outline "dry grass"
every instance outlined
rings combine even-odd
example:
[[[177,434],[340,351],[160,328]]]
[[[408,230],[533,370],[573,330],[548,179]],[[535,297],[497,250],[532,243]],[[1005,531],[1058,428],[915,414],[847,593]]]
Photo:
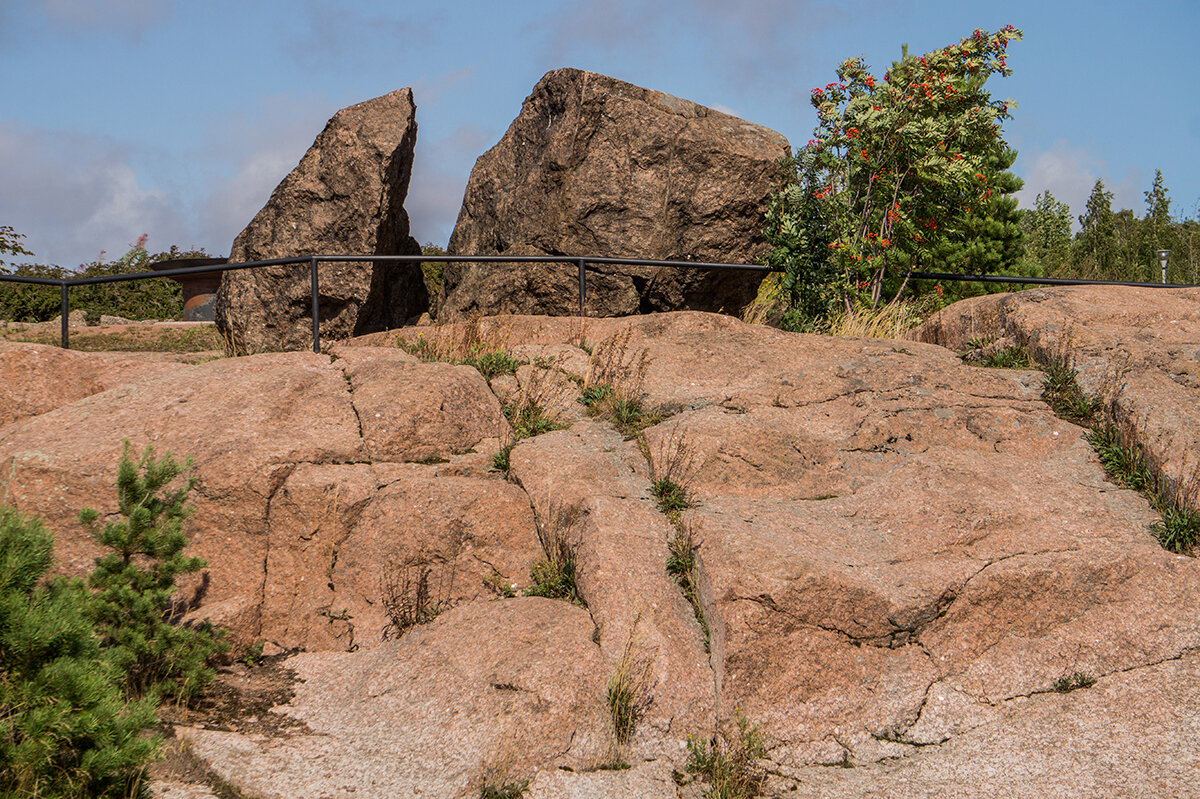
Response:
[[[686,433],[679,424],[675,424],[666,434],[659,438],[656,446],[652,448],[643,436],[639,441],[639,447],[646,458],[651,472],[651,489],[659,501],[659,509],[676,523],[678,513],[694,504],[692,496],[692,485],[701,463]]]
[[[753,324],[771,325],[778,319],[781,309],[781,303],[779,295],[779,286],[781,275],[777,273],[771,273],[759,285],[755,299],[741,310],[740,318],[744,321]]]
[[[465,525],[458,521],[451,532],[451,541],[447,552],[438,554],[419,553],[401,563],[399,568],[385,573],[381,581],[381,603],[388,620],[382,632],[383,640],[398,639],[414,626],[430,622],[439,614],[453,605],[457,560],[467,536]]]
[[[636,643],[638,621],[636,617],[622,655],[608,681],[607,700],[616,740],[619,746],[626,747],[632,738],[638,723],[652,703],[651,669],[654,661],[637,654]]]
[[[650,405],[645,401],[644,386],[649,360],[648,354],[644,348],[633,348],[630,344],[632,331],[627,327],[596,347],[591,356],[581,399],[589,414],[610,421],[616,429],[628,438],[632,438],[647,428],[664,420],[675,412],[674,408]]]
[[[69,332],[69,343],[72,350],[88,352],[120,351],[133,352],[215,353],[225,350],[225,344],[214,324],[188,326],[132,325],[118,327],[72,328]],[[59,325],[29,325],[13,324],[0,328],[0,338],[10,341],[58,346],[62,343]]]
[[[689,737],[688,744],[690,759],[687,769],[709,783],[705,795],[706,799],[750,799],[759,795],[765,781],[766,773],[757,762],[766,756],[766,746],[758,726],[750,724],[746,718],[735,711],[737,733],[722,732],[707,743]]]
[[[581,540],[582,524],[585,514],[581,506],[561,506],[548,500],[538,517],[536,533],[544,556],[531,570],[531,586],[525,591],[525,595],[564,599],[574,603],[584,604],[579,594],[576,582],[576,554]]]
[[[486,324],[482,318],[476,317],[460,324],[430,327],[428,335],[423,331],[418,332],[415,338],[410,339],[400,335],[394,340],[398,346],[426,362],[441,362],[474,366],[489,379],[500,374],[513,374],[521,363],[508,354],[509,327],[495,323]]]
[[[557,378],[557,362],[544,365],[537,365],[522,369],[519,375],[519,387],[512,395],[504,399],[502,408],[513,429],[513,443],[522,439],[565,427],[561,420],[559,411],[567,401],[568,384]]]
[[[924,317],[922,306],[918,301],[897,300],[875,309],[864,306],[858,306],[849,311],[842,309],[830,316],[827,332],[831,335],[871,338],[904,339],[922,323]]]

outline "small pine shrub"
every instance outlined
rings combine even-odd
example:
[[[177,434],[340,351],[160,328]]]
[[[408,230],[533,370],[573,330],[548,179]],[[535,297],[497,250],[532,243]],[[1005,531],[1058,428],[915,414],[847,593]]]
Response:
[[[80,581],[59,579],[41,582],[51,565],[52,537],[37,521],[22,517],[12,508],[0,506],[0,781],[4,796],[16,799],[57,796],[125,797],[140,794],[147,763],[158,755],[160,738],[143,733],[154,725],[154,703],[148,699],[126,703],[122,696],[120,673],[104,653],[90,617],[91,596]]]
[[[167,487],[191,467],[190,459],[180,466],[169,453],[157,461],[148,446],[136,463],[130,458],[130,445],[126,440],[118,468],[117,487],[119,519],[97,528],[98,513],[90,508],[80,512],[80,519],[109,551],[98,560],[88,583],[95,591],[92,613],[110,660],[125,676],[125,690],[129,696],[175,697],[186,702],[215,676],[206,661],[228,648],[220,632],[205,624],[190,627],[173,624],[168,620],[185,609],[173,602],[176,575],[197,572],[206,565],[203,560],[181,554],[187,541],[181,526],[193,509],[185,503],[195,478],[186,478],[181,486],[171,491]]]

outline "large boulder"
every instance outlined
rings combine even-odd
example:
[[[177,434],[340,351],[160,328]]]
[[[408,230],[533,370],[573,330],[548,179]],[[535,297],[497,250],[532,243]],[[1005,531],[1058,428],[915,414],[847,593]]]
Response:
[[[231,245],[230,262],[242,262],[313,254],[408,255],[420,253],[419,244],[409,235],[409,218],[403,206],[410,178],[417,130],[412,90],[407,88],[343,109],[333,116],[294,170],[276,188],[268,202]],[[219,327],[240,352],[301,348],[311,345],[311,294],[308,264],[224,272],[215,303],[215,319]],[[428,299],[420,272],[409,264],[325,263],[319,269],[322,337],[340,338],[398,326],[427,309]]]
[[[576,255],[750,263],[760,251],[759,234],[763,210],[780,158],[789,155],[788,140],[774,131],[679,98],[578,69],[559,69],[544,75],[499,143],[476,161],[448,249],[451,254]],[[588,313],[609,316],[684,308],[736,312],[753,298],[760,274],[618,266],[593,266],[588,273]],[[447,264],[439,316],[449,321],[480,313],[574,314],[579,307],[576,267],[515,264]]]

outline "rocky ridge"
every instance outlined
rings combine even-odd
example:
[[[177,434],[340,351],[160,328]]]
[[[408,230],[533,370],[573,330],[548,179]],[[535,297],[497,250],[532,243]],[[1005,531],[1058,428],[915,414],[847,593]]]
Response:
[[[1078,427],[1056,418],[1041,400],[1040,372],[975,368],[934,344],[792,335],[716,315],[690,312],[616,319],[492,318],[469,331],[530,361],[514,375],[485,380],[473,367],[421,362],[395,343],[465,339],[468,325],[416,328],[358,339],[324,354],[282,353],[188,365],[91,384],[0,428],[0,495],[46,518],[58,536],[60,569],[82,571],[95,552],[72,519],[83,504],[111,510],[113,476],[122,438],[193,457],[198,479],[192,549],[210,560],[211,583],[199,613],[228,623],[240,640],[298,652],[284,661],[301,681],[271,715],[289,721],[285,732],[185,723],[175,731],[211,772],[246,796],[478,796],[483,784],[530,780],[527,796],[699,796],[703,785],[687,776],[687,736],[706,739],[744,713],[766,737],[766,796],[1187,795],[1197,764],[1194,689],[1200,666],[1200,565],[1162,550],[1146,528],[1155,517],[1141,496],[1110,484]],[[666,417],[630,440],[574,399],[600,374]],[[521,595],[549,530],[570,543],[581,604]],[[508,477],[489,469],[514,434],[502,403],[550,384],[565,428],[518,441],[508,454]],[[430,622],[389,636],[388,593],[403,589],[425,580],[441,612]],[[640,712],[627,740],[617,735],[606,694],[621,669],[636,676]],[[666,566],[681,530],[692,535],[697,590],[692,604]],[[684,484],[692,501],[675,519],[660,511],[652,486],[665,473]],[[1077,674],[1095,683],[1064,694],[1055,689]],[[37,347],[10,345],[18,357],[41,358]]]

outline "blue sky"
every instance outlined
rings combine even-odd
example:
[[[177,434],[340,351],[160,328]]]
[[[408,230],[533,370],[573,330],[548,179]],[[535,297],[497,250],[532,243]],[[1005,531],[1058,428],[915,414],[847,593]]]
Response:
[[[337,109],[402,87],[413,86],[419,129],[413,180],[407,205],[418,240],[446,243],[474,160],[501,137],[539,77],[562,65],[589,69],[724,110],[783,133],[795,146],[809,139],[815,122],[808,91],[831,80],[840,60],[860,54],[881,74],[905,44],[920,53],[1011,23],[1024,30],[1025,40],[1009,47],[1014,76],[989,83],[992,93],[1019,103],[1004,135],[1020,153],[1013,170],[1026,180],[1023,205],[1048,188],[1078,216],[1097,177],[1115,194],[1114,206],[1141,213],[1156,168],[1164,172],[1175,216],[1195,218],[1200,200],[1200,106],[1195,81],[1200,72],[1200,3],[1195,0],[1085,1],[867,0],[840,3],[817,0],[527,0],[519,3],[358,0],[0,0],[0,222],[27,234],[34,261],[73,267],[105,251],[115,259],[143,232],[152,252],[176,244],[222,254]]]

